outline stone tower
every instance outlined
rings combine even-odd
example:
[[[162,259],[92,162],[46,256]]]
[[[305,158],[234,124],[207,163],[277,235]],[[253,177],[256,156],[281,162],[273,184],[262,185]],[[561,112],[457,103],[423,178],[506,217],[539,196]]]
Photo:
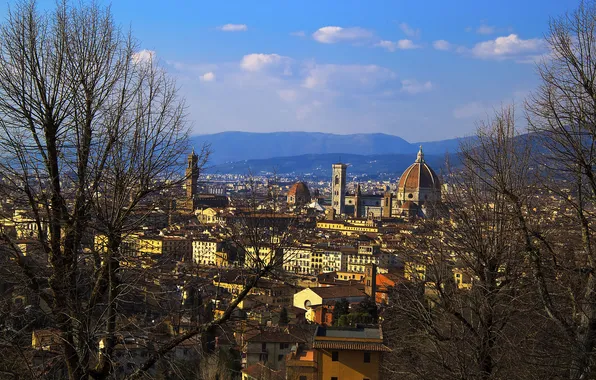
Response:
[[[186,193],[187,199],[191,205],[197,192],[197,186],[199,175],[198,161],[198,157],[195,153],[193,148],[193,152],[188,155],[188,164],[186,170]]]
[[[339,215],[344,214],[345,197],[346,187],[346,173],[347,165],[342,163],[337,163],[332,165],[332,171],[331,194],[332,206],[335,211],[335,214]]]
[[[376,300],[376,296],[377,286],[376,282],[377,268],[376,264],[370,263],[365,266],[365,274],[364,278],[365,282],[365,293],[374,300]]]
[[[382,209],[382,216],[386,218],[388,218],[392,216],[393,195],[388,189],[384,194],[383,198]]]

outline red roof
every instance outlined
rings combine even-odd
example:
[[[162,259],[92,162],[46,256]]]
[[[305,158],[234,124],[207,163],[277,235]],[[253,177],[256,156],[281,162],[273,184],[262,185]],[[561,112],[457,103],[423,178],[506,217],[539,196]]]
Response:
[[[391,352],[391,349],[381,343],[367,342],[343,342],[321,341],[315,341],[313,344],[313,348],[318,349],[346,350],[361,351]]]
[[[424,162],[415,162],[406,169],[400,178],[398,185],[398,189],[403,189],[432,188],[440,190],[441,186],[437,174]]]
[[[303,182],[297,182],[290,188],[288,192],[288,196],[293,196],[305,198],[310,198],[310,193],[307,185]]]

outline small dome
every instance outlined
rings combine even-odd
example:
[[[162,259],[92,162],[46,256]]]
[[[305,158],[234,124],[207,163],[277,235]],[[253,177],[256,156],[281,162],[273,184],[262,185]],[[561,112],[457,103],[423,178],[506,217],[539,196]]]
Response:
[[[426,163],[424,159],[424,155],[422,151],[422,147],[420,147],[416,161],[406,169],[400,178],[398,185],[398,190],[410,190],[414,191],[421,188],[441,190],[441,185],[437,175]]]
[[[293,184],[289,190],[287,196],[288,203],[295,204],[306,203],[310,201],[311,196],[307,185],[303,182],[298,182]]]

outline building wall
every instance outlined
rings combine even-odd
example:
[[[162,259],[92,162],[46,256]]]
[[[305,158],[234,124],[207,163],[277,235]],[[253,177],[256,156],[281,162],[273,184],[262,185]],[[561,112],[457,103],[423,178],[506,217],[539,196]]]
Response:
[[[279,370],[285,365],[285,356],[291,352],[292,343],[257,342],[249,342],[246,347],[246,363],[245,367],[248,367],[259,362],[266,364],[270,369]]]
[[[288,272],[304,274],[309,274],[313,272],[312,259],[312,248],[295,248],[291,247],[289,248],[284,248],[283,269]]]
[[[305,304],[306,300],[310,301],[311,305],[317,305],[322,304],[322,298],[315,293],[310,289],[304,289],[294,295],[293,300],[294,298],[293,305],[294,306],[302,309],[306,309]]]
[[[342,252],[338,250],[337,251],[333,250],[326,250],[321,253],[321,271],[325,272],[342,271],[346,270],[346,261],[344,256]]]
[[[247,267],[254,268],[260,266],[269,264],[273,260],[274,252],[270,247],[254,247],[250,246],[245,248],[245,264]]]
[[[213,266],[217,265],[218,261],[217,257],[219,252],[221,248],[222,243],[214,240],[201,239],[192,241],[192,252],[193,260],[196,264],[203,265],[208,265]]]
[[[374,233],[378,233],[380,228],[373,226],[357,225],[345,223],[344,222],[332,221],[327,220],[325,221],[321,221],[317,222],[317,229],[323,229],[339,231],[343,233],[354,232],[358,232],[367,233],[367,232]]]
[[[220,217],[218,212],[212,208],[206,208],[208,209],[198,210],[195,213],[195,214],[200,222],[204,224],[217,224],[223,222],[223,218]]]
[[[354,351],[342,350],[338,351],[338,361],[332,361],[332,351],[319,349],[317,352],[318,360],[319,378],[326,380],[336,376],[338,380],[364,380],[362,379],[376,380],[380,379],[380,353],[376,352],[370,352],[370,363],[364,363],[364,351]]]

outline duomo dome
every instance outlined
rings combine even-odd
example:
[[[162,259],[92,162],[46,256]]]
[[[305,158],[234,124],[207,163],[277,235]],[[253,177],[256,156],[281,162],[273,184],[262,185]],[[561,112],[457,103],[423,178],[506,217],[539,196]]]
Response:
[[[437,175],[431,167],[425,161],[421,146],[416,161],[405,170],[399,180],[396,194],[398,201],[407,202],[414,202],[421,205],[427,202],[433,202],[440,201],[441,195],[441,184]]]

